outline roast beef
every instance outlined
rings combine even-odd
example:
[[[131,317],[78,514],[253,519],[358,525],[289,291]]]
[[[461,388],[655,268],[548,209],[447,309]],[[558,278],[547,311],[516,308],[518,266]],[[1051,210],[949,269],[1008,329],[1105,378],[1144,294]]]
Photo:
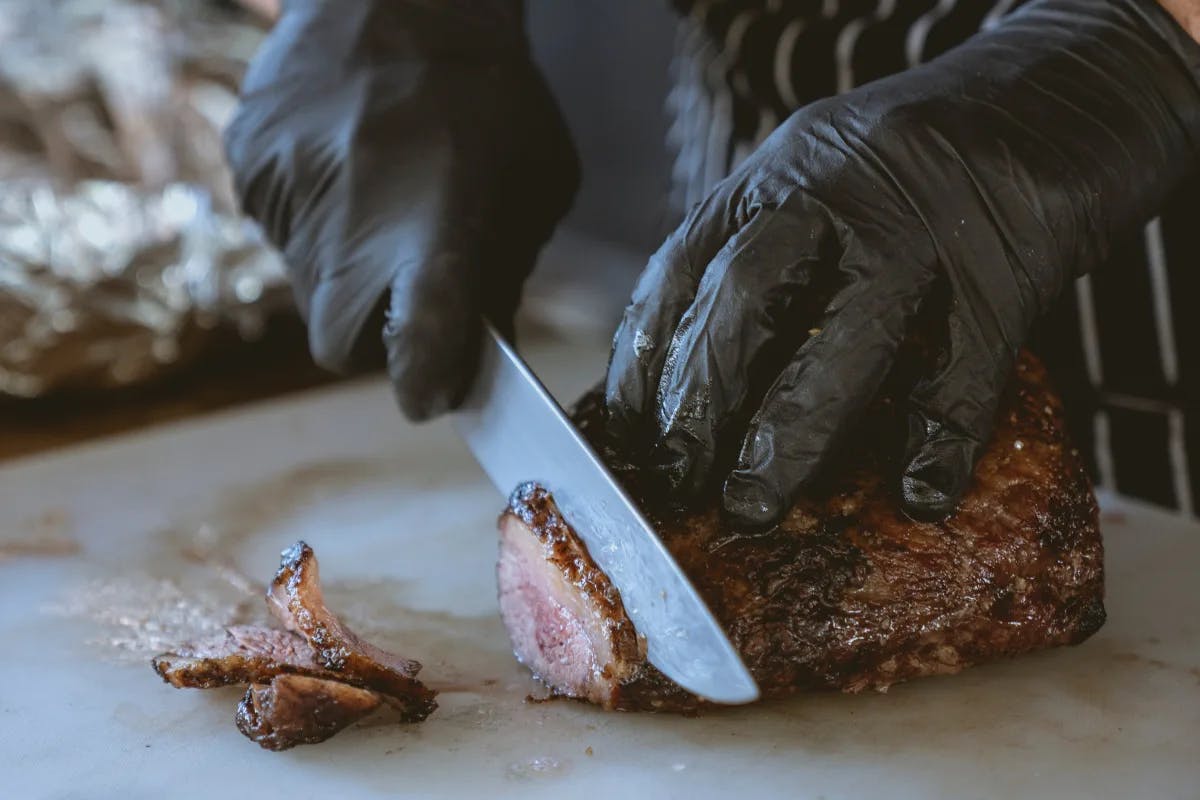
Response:
[[[675,508],[656,494],[651,473],[633,468],[606,446],[600,401],[593,394],[578,405],[574,418],[651,518],[665,543],[727,631],[767,698],[808,689],[883,690],[901,680],[955,672],[974,664],[1052,646],[1079,643],[1104,622],[1102,548],[1095,501],[1084,465],[1067,439],[1061,405],[1041,365],[1024,353],[970,490],[953,516],[940,523],[916,522],[901,512],[895,487],[902,447],[892,432],[903,429],[900,407],[885,394],[874,404],[842,458],[773,531],[740,534],[722,522],[715,489],[706,502]],[[517,488],[500,520],[499,587],[501,611],[518,657],[556,693],[615,709],[691,710],[702,703],[645,662],[645,645],[626,614],[619,595],[543,488],[530,483]]]
[[[351,677],[351,682],[380,691],[395,699],[396,705],[418,719],[424,719],[435,707],[434,694],[415,678],[422,664],[385,651],[362,640],[347,627],[326,607],[319,581],[319,565],[311,548],[305,542],[298,542],[281,554],[281,563],[267,595],[268,608],[285,627],[303,637],[315,651],[317,660],[325,669]]]
[[[297,745],[321,742],[378,708],[385,699],[378,693],[336,681],[293,674],[283,674],[272,679],[269,684],[251,684],[239,705],[235,717],[237,727],[245,736],[266,749],[283,750]]]
[[[286,630],[257,626],[232,626],[216,636],[183,644],[152,659],[153,668],[164,680],[178,688],[210,688],[226,685],[250,685],[237,710],[235,720],[240,732],[266,749],[279,750],[326,739],[386,703],[397,709],[404,722],[422,721],[436,708],[435,693],[415,678],[422,665],[383,650],[360,639],[326,607],[319,582],[318,562],[311,548],[302,541],[282,552],[281,563],[267,594],[268,611]]]

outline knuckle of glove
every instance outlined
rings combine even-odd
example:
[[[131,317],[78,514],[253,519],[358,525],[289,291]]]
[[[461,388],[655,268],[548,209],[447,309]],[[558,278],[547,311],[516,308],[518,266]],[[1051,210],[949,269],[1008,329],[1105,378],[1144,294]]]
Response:
[[[343,98],[333,97],[313,106],[307,106],[289,90],[280,89],[270,97],[258,97],[244,101],[224,137],[227,159],[233,171],[235,187],[244,212],[258,222],[270,240],[279,248],[287,248],[293,232],[300,229],[300,212],[319,221],[331,205],[332,195],[345,190],[344,171],[352,154],[351,145],[358,122],[357,110]]]
[[[419,264],[403,285],[393,285],[383,332],[388,368],[399,406],[409,419],[420,421],[435,417],[460,404],[474,374],[482,326],[481,310],[476,292],[469,290],[464,272],[470,266],[463,257],[452,254],[438,254]]]
[[[359,336],[362,331],[361,325],[321,302],[319,298],[305,298],[298,301],[302,304],[309,304],[308,321],[309,349],[314,362],[322,368],[340,374],[350,372],[354,365],[354,353]]]

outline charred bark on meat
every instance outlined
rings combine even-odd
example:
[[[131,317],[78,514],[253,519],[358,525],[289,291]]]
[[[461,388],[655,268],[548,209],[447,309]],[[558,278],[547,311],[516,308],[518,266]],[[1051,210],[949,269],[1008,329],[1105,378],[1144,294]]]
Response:
[[[894,487],[902,446],[891,432],[902,428],[902,408],[885,394],[875,403],[842,460],[773,530],[749,535],[730,530],[722,521],[716,490],[694,509],[673,508],[656,492],[652,480],[606,447],[600,399],[593,394],[580,403],[574,418],[653,521],[664,542],[720,620],[767,698],[805,689],[878,690],[915,677],[951,673],[985,661],[1085,639],[1103,624],[1103,555],[1094,496],[1082,461],[1067,439],[1062,407],[1041,364],[1022,354],[992,439],[978,466],[973,484],[954,516],[940,523],[916,522],[901,513]],[[516,490],[500,522],[499,601],[518,656],[558,693],[619,709],[693,709],[701,703],[649,665],[618,596],[544,489],[528,484]]]
[[[242,733],[265,748],[275,750],[322,741],[386,703],[397,709],[403,722],[421,722],[436,708],[435,693],[416,679],[421,663],[389,653],[362,640],[326,607],[320,586],[318,564],[312,549],[302,541],[282,552],[281,564],[266,597],[269,612],[286,630],[254,626],[233,626],[208,639],[185,643],[152,659],[152,665],[163,680],[178,688],[210,688],[226,685],[250,685],[236,712],[235,722]]]

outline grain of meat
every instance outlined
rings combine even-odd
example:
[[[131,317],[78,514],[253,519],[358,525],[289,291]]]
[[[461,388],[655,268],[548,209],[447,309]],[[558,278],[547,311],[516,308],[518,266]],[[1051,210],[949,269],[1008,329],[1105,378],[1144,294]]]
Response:
[[[888,432],[902,429],[899,405],[883,395],[868,412],[858,437],[825,482],[800,499],[780,525],[767,532],[740,533],[727,527],[720,516],[716,489],[706,501],[686,509],[672,508],[657,495],[644,472],[628,467],[606,444],[600,399],[590,395],[577,408],[574,418],[647,513],[669,549],[727,631],[767,698],[809,689],[880,690],[915,677],[952,673],[985,661],[1085,639],[1103,624],[1103,560],[1096,505],[1084,465],[1067,440],[1061,406],[1040,363],[1022,354],[992,439],[978,466],[972,487],[952,517],[939,523],[916,522],[902,514],[893,485],[902,447]],[[645,647],[614,588],[544,489],[531,483],[516,489],[500,522],[499,589],[502,614],[518,657],[560,695],[582,699],[610,709],[691,710],[703,704],[646,662]]]
[[[405,722],[423,721],[436,707],[435,694],[415,678],[421,664],[386,652],[362,640],[326,607],[320,586],[317,560],[311,548],[302,541],[283,551],[280,567],[267,594],[268,610],[286,630],[254,626],[232,626],[216,636],[183,644],[152,659],[154,670],[167,682],[178,688],[209,688],[226,685],[250,685],[234,717],[239,731],[266,749],[279,750],[326,739],[386,703],[396,709]]]
[[[339,682],[300,675],[285,674],[276,677],[267,684],[251,684],[239,705],[235,717],[238,729],[246,736],[266,749],[283,750],[297,745],[321,742],[374,711],[384,702],[384,697],[378,693]]]

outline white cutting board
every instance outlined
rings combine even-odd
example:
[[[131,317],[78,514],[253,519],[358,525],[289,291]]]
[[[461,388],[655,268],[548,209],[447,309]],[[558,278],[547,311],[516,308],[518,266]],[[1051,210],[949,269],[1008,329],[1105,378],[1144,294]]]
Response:
[[[602,712],[573,702],[525,703],[531,684],[510,654],[494,601],[494,521],[502,502],[443,422],[416,429],[401,422],[383,383],[368,380],[16,462],[0,470],[0,553],[25,540],[75,541],[79,553],[0,559],[0,797],[554,797],[738,797],[1025,797],[1200,798],[1200,527],[1123,502],[1106,502],[1109,623],[1086,644],[860,696],[818,695],[691,718]],[[261,582],[275,571],[278,551],[300,537],[315,546],[332,606],[380,643],[425,663],[423,678],[442,690],[439,710],[424,724],[406,727],[381,714],[323,744],[272,754],[245,740],[232,725],[238,690],[184,691],[164,685],[147,665],[145,647],[175,634],[171,626],[216,624],[244,599],[243,611],[260,612],[255,587],[238,586],[242,574]],[[530,358],[559,393],[573,395],[603,371],[604,343],[588,347],[539,347]],[[231,559],[224,572],[203,559],[213,544]]]

